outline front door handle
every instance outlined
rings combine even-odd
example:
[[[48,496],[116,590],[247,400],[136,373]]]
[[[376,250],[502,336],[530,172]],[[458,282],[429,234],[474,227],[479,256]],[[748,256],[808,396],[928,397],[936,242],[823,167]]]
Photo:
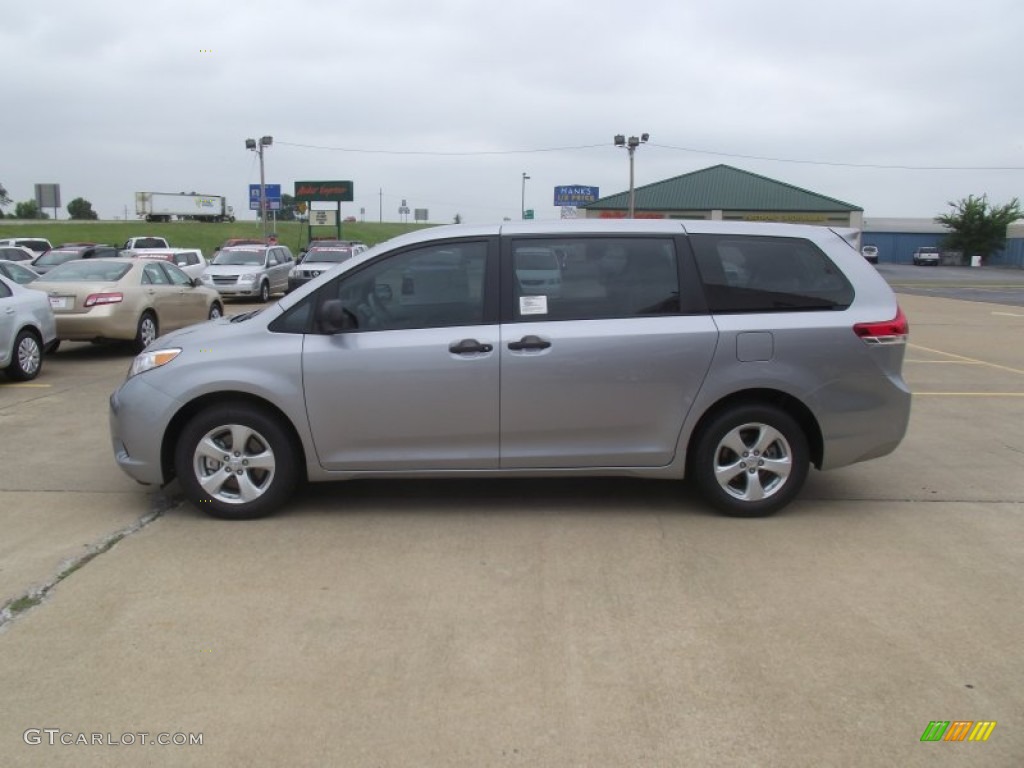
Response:
[[[492,345],[480,342],[475,339],[464,339],[458,342],[455,342],[449,345],[449,352],[461,355],[468,354],[487,353],[493,350]]]
[[[551,346],[551,342],[542,339],[538,336],[534,335],[526,335],[521,340],[508,343],[508,349],[518,351],[528,349],[546,349]]]

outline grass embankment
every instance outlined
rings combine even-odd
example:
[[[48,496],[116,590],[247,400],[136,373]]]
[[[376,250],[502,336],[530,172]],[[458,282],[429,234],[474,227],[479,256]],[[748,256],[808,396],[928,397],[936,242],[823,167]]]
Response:
[[[43,220],[11,222],[0,218],[0,238],[33,236],[46,238],[54,245],[70,242],[90,242],[122,245],[129,237],[145,235],[162,236],[174,247],[200,248],[208,258],[215,248],[229,238],[261,238],[263,229],[259,222],[247,221],[214,224],[194,222],[148,223],[141,221],[102,221],[92,222]],[[342,224],[342,237],[373,245],[403,233],[429,226],[420,224],[351,222]],[[277,222],[277,232],[280,242],[296,253],[308,241],[308,230],[302,222]],[[332,237],[336,235],[336,228],[314,227],[313,237]]]

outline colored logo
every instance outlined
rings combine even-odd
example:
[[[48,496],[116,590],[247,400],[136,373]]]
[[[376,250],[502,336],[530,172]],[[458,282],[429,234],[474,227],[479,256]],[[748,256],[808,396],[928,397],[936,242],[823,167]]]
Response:
[[[930,721],[920,739],[921,742],[950,741],[987,741],[998,723],[994,721]]]

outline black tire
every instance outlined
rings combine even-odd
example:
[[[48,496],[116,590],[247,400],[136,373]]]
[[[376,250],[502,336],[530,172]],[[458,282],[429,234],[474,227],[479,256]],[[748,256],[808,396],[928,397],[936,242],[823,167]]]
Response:
[[[693,477],[708,502],[727,515],[747,518],[768,516],[778,511],[794,499],[801,489],[807,476],[810,464],[807,437],[798,423],[784,411],[774,406],[753,404],[730,408],[717,415],[703,428],[693,446],[690,468]],[[745,455],[742,451],[743,447],[749,449]],[[788,465],[788,475],[782,472]],[[716,473],[716,466],[724,472]]]
[[[215,319],[219,318],[223,316],[223,308],[219,302],[214,302],[211,306],[208,316],[208,319]]]
[[[156,315],[152,312],[147,310],[141,316],[137,325],[137,332],[135,338],[132,343],[133,348],[136,353],[142,352],[148,344],[159,336],[159,325]]]
[[[4,370],[7,376],[14,381],[28,381],[37,377],[41,371],[43,360],[43,351],[38,336],[28,329],[23,329],[17,334],[12,351],[12,357],[10,363]]]
[[[253,519],[267,516],[281,507],[291,494],[299,478],[295,457],[299,455],[288,432],[277,419],[258,407],[246,405],[212,407],[197,414],[186,424],[175,447],[175,469],[187,499],[200,510],[214,517],[235,520]],[[225,452],[223,457],[203,456],[197,448],[208,440],[221,447]],[[199,478],[217,481],[222,471],[224,479],[211,493],[202,487]],[[255,467],[247,465],[247,460],[259,456],[267,466]],[[248,502],[243,499],[244,491],[239,479],[256,495]],[[239,446],[232,444],[236,435],[243,439]]]
[[[260,303],[267,303],[270,298],[270,288],[268,282],[265,281],[261,283],[259,299]]]

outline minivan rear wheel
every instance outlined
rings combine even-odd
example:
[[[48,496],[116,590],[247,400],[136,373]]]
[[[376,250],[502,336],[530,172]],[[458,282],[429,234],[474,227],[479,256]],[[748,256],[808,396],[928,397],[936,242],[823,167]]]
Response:
[[[240,520],[263,517],[275,511],[286,501],[297,481],[298,471],[294,458],[298,452],[294,450],[289,434],[279,421],[257,406],[214,406],[199,413],[190,420],[182,431],[175,449],[175,469],[186,496],[199,509],[215,517]]]
[[[809,453],[807,439],[801,427],[790,415],[778,408],[767,405],[746,405],[729,408],[712,419],[701,432],[695,446],[691,468],[694,478],[706,499],[725,514],[737,517],[760,517],[772,514],[788,504],[799,492],[809,471]]]

